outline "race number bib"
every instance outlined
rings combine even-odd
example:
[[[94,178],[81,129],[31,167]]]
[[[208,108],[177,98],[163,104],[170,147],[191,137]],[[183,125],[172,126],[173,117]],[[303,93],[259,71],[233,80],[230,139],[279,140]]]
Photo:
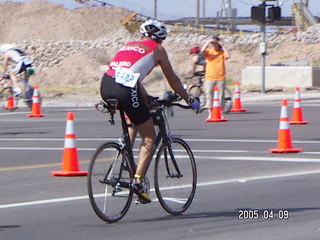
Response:
[[[131,88],[135,86],[139,78],[140,74],[141,73],[135,73],[131,70],[127,68],[117,68],[115,71],[115,82],[127,87],[129,87]]]

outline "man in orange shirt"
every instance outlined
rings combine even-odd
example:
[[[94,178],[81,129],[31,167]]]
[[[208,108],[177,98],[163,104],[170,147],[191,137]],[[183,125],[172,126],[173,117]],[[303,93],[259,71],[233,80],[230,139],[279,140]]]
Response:
[[[213,91],[216,85],[219,87],[219,95],[221,109],[223,109],[224,101],[221,100],[224,99],[225,79],[226,73],[225,62],[230,56],[229,52],[222,42],[219,38],[215,36],[211,39],[202,47],[201,52],[206,58],[205,77],[204,89],[205,95],[205,100],[203,108],[207,108],[209,113],[208,118],[211,119],[211,112],[213,95]]]

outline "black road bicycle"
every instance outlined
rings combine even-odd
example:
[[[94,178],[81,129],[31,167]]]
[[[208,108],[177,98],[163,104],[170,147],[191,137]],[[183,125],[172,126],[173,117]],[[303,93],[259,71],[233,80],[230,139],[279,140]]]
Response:
[[[203,80],[203,75],[200,76],[194,76],[191,78],[197,78],[197,82],[196,83],[189,86],[188,85],[187,91],[189,95],[190,96],[195,97],[199,97],[201,101],[201,96],[205,97],[204,96],[204,92],[202,87],[204,79]],[[232,107],[232,94],[230,90],[225,85],[224,99],[224,103],[223,112],[225,113],[229,113]],[[201,103],[203,101],[202,99]]]
[[[5,108],[8,98],[12,97],[13,99],[15,108],[11,108],[7,110],[12,111],[13,111],[17,109],[21,98],[23,100],[27,106],[31,109],[32,107],[32,99],[34,90],[33,86],[29,84],[29,80],[30,76],[34,74],[35,69],[31,67],[26,69],[24,76],[24,78],[20,80],[18,80],[18,83],[21,83],[23,87],[22,93],[20,94],[15,94],[14,90],[13,89],[12,82],[9,74],[7,74],[3,76],[4,82],[4,86],[0,91],[0,98],[1,106]],[[39,92],[39,100],[41,104],[41,98]]]
[[[158,199],[162,207],[169,213],[173,215],[179,215],[186,211],[191,204],[195,195],[197,180],[197,173],[195,160],[192,151],[186,142],[180,138],[171,136],[165,112],[166,107],[175,106],[183,108],[191,108],[171,100],[160,100],[157,98],[152,98],[152,115],[155,126],[157,126],[157,134],[154,153],[157,151],[155,162],[154,175],[154,188]],[[91,205],[99,218],[106,222],[111,223],[118,221],[125,216],[135,195],[131,185],[136,169],[133,153],[129,137],[128,128],[128,124],[126,120],[124,111],[120,108],[119,110],[123,133],[122,139],[117,142],[109,142],[105,143],[98,148],[90,161],[87,182],[88,193]],[[96,109],[110,114],[110,123],[114,125],[114,117],[117,107],[117,101],[111,99],[106,102],[101,102]],[[150,190],[150,185],[146,176],[143,180],[144,187]]]

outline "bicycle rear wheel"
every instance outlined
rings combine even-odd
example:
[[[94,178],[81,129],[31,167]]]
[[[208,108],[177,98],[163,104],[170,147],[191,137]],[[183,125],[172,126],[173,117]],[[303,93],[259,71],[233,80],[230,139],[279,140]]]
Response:
[[[155,182],[155,190],[160,203],[167,212],[173,215],[178,215],[186,211],[192,202],[196,190],[197,176],[196,165],[192,151],[185,141],[179,138],[173,138],[171,143],[162,145],[158,152],[155,164],[154,180]]]
[[[118,221],[127,213],[132,202],[133,194],[129,187],[133,177],[127,162],[126,157],[119,144],[112,142],[104,144],[97,149],[89,165],[89,171],[87,181],[88,193],[91,205],[92,205],[93,209],[99,218],[106,222],[111,223]]]
[[[224,95],[225,93],[224,99],[224,103],[223,112],[226,113],[230,112],[230,111],[232,107],[232,94],[230,90],[226,87],[225,90]]]

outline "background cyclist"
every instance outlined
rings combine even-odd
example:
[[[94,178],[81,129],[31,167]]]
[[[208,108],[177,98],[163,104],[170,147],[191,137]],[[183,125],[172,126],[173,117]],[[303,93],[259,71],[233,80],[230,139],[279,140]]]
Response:
[[[9,72],[10,72],[10,77],[12,81],[14,94],[17,95],[21,94],[21,90],[18,86],[17,81],[17,75],[25,71],[27,68],[32,67],[32,61],[29,56],[26,55],[25,52],[17,48],[13,45],[9,44],[2,44],[0,48],[0,53],[3,54],[2,73],[2,77],[4,76],[8,69],[11,64],[13,64]]]
[[[190,48],[189,52],[192,56],[190,63],[190,66],[187,71],[189,76],[185,78],[184,84],[184,88],[186,89],[188,88],[188,84],[191,85],[199,83],[201,83],[201,76],[205,75],[204,74],[205,66],[205,58],[200,52],[200,47],[198,46],[194,46]],[[199,76],[199,78],[194,78],[194,76]],[[193,82],[189,82],[191,80]],[[188,83],[187,80],[188,80],[189,80]]]
[[[142,178],[146,173],[151,160],[154,146],[155,136],[156,135],[151,115],[146,103],[147,99],[147,93],[141,83],[146,76],[151,72],[156,65],[160,66],[171,88],[176,92],[194,109],[198,109],[200,104],[197,100],[189,99],[188,95],[184,89],[179,79],[173,70],[166,51],[161,44],[167,35],[166,27],[159,22],[154,20],[149,20],[141,25],[140,30],[142,34],[142,39],[137,41],[126,43],[115,55],[102,79],[101,86],[101,96],[104,101],[110,98],[117,98],[121,107],[123,108],[129,118],[136,127],[130,130],[130,138],[133,142],[137,130],[140,135],[142,140],[138,157],[138,161],[135,178],[132,184],[136,194],[138,195],[141,203],[148,203],[152,201],[143,188],[142,182]]]

